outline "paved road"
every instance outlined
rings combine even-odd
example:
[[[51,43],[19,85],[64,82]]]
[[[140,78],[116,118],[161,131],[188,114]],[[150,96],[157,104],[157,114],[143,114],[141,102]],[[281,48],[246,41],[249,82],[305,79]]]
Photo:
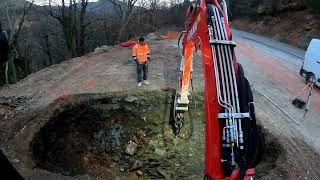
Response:
[[[275,125],[296,133],[308,142],[319,151],[320,149],[320,141],[318,137],[320,136],[320,96],[319,89],[317,89],[313,92],[311,110],[304,118],[304,110],[296,109],[290,102],[297,93],[302,90],[305,85],[305,81],[299,76],[299,71],[302,64],[305,51],[261,36],[254,35],[249,33],[233,30],[234,39],[237,41],[237,56],[240,63],[243,64],[245,70],[248,78],[254,89],[260,95],[256,97],[258,106],[264,106],[263,102],[267,101],[272,104],[273,103],[274,108],[270,111],[280,111],[285,116],[277,116],[270,112],[266,112],[266,107],[257,107],[260,112],[265,111],[265,115],[269,116],[268,120]],[[300,98],[307,98],[307,91],[305,91]],[[283,118],[287,119],[285,122]]]
[[[232,32],[234,36],[236,36],[250,40],[258,43],[269,47],[275,49],[277,49],[292,55],[300,58],[303,59],[305,54],[305,51],[296,47],[280,42],[266,37],[250,33],[233,29],[232,28]]]

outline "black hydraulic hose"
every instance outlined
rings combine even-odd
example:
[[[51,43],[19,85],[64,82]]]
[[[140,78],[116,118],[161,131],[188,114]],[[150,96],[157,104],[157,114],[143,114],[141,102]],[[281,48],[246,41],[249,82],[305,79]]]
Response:
[[[178,49],[181,56],[182,57],[183,56],[181,50],[180,42],[183,36],[186,31],[182,31],[179,37],[178,42]]]

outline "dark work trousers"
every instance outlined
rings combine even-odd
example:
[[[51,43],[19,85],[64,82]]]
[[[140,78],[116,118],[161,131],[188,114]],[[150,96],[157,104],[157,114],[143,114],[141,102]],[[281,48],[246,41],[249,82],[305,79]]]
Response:
[[[143,81],[141,80],[147,80],[148,70],[148,62],[144,63],[146,64],[140,64],[138,61],[137,64],[137,77],[138,83],[141,82]]]

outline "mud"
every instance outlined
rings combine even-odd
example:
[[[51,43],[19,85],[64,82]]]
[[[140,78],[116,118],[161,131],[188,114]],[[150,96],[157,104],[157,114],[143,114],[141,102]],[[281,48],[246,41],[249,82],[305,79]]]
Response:
[[[112,96],[96,95],[79,95],[61,100],[55,105],[48,108],[45,112],[46,122],[35,135],[30,144],[31,157],[35,164],[35,168],[51,172],[60,176],[66,176],[73,177],[79,175],[86,175],[108,179],[162,179],[202,179],[204,164],[204,129],[203,94],[199,93],[193,96],[191,108],[179,136],[175,137],[170,124],[170,112],[173,92],[167,91],[133,95],[116,95]],[[278,166],[280,156],[285,153],[275,136],[265,130],[266,148],[265,155],[262,161],[256,168],[256,177],[260,178],[267,177],[271,171],[281,172]],[[127,151],[133,143],[136,148],[131,156]],[[280,175],[286,177],[286,172]]]

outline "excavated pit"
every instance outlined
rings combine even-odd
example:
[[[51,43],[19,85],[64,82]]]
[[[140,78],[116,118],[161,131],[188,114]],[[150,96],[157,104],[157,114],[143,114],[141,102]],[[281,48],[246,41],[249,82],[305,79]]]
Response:
[[[93,109],[85,107],[79,107],[71,111],[65,112],[50,121],[40,132],[34,140],[33,151],[38,166],[44,169],[55,172],[60,172],[65,175],[73,175],[89,173],[100,173],[95,171],[103,167],[110,167],[114,162],[118,162],[125,167],[127,162],[127,157],[121,153],[127,142],[129,142],[133,134],[139,130],[143,130],[145,126],[144,120],[132,114],[121,111],[110,111],[109,113],[105,114],[98,112]]]
[[[172,93],[168,92],[143,94],[133,96],[123,95],[80,95],[64,98],[59,100],[47,110],[43,117],[47,122],[35,136],[30,145],[35,163],[37,168],[68,176],[82,175],[86,174],[111,179],[118,177],[126,179],[138,178],[145,179],[165,178],[170,179],[202,179],[204,164],[204,120],[203,108],[198,105],[203,103],[202,95],[195,96],[198,106],[191,111],[179,136],[174,137],[169,121],[172,102]],[[258,177],[268,176],[268,172],[274,170],[279,157],[282,153],[281,146],[273,136],[266,132],[266,152],[262,162],[257,166]]]

